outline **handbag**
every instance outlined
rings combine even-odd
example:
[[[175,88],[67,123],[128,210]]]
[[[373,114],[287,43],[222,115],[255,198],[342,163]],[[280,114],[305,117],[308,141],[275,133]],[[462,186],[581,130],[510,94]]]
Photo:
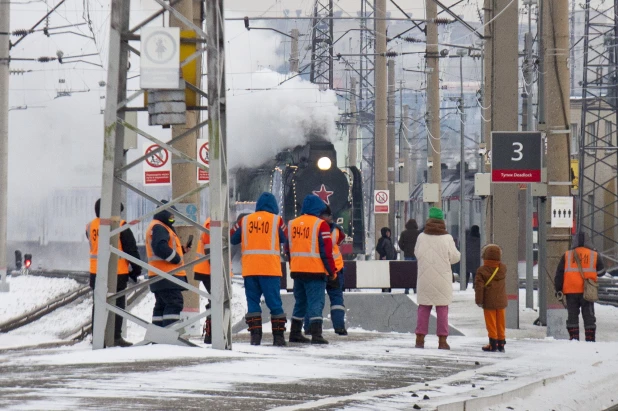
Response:
[[[498,268],[497,266],[492,275],[485,284],[485,286],[486,288],[493,279],[499,270],[499,266]]]
[[[586,301],[590,302],[594,302],[598,301],[598,283],[591,279],[586,279],[584,275],[580,259],[577,252],[575,250],[573,253],[581,276],[584,282],[584,291],[583,296]]]

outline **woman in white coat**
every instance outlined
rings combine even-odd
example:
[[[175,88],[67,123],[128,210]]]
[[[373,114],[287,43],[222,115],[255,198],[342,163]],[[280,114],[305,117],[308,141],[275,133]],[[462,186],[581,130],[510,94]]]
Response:
[[[429,319],[432,307],[436,305],[437,319],[437,334],[439,341],[439,349],[451,349],[446,342],[449,330],[448,319],[448,307],[452,301],[452,275],[451,265],[457,263],[460,259],[460,253],[457,249],[453,238],[446,230],[443,211],[434,207],[429,210],[429,218],[426,223],[424,231],[419,236],[415,248],[415,255],[418,261],[417,294],[418,309],[416,335],[416,348],[424,348],[424,339],[428,332]]]

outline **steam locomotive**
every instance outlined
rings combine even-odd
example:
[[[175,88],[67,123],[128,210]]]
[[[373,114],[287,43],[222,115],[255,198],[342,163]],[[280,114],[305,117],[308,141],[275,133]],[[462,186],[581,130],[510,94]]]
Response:
[[[305,145],[281,152],[273,159],[256,168],[239,169],[234,176],[232,214],[239,215],[254,211],[255,201],[263,191],[272,192],[277,199],[282,216],[286,223],[300,215],[304,196],[314,193],[330,206],[336,221],[345,231],[346,239],[341,248],[342,253],[346,259],[352,259],[358,254],[364,254],[364,222],[361,172],[355,167],[338,169],[336,151],[332,143],[321,141],[312,141]]]

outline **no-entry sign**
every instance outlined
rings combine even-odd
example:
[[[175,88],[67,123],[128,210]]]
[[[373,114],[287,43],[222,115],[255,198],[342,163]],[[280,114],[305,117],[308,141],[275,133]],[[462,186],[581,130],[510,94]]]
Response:
[[[537,183],[541,182],[541,176],[542,134],[539,132],[491,132],[492,144],[491,156],[492,170],[491,176],[492,182],[507,183]]]
[[[170,155],[169,151],[165,149],[161,149],[160,145],[154,144],[145,146],[144,154],[146,157],[143,167],[144,173],[144,185],[167,185],[171,184],[171,171],[172,171]]]
[[[389,190],[374,190],[374,214],[383,213],[389,213]]]
[[[209,167],[209,146],[208,139],[197,139],[197,152],[198,162],[204,166]],[[209,172],[201,168],[197,167],[197,183],[209,183]]]

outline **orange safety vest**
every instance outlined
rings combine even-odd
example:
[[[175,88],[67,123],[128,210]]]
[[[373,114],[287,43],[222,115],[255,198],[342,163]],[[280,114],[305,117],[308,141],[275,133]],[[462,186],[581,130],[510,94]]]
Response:
[[[202,233],[198,242],[197,249],[197,254],[198,258],[202,258],[206,255],[204,254],[205,250],[210,250],[210,218],[207,218],[204,224],[204,228],[209,231]],[[207,260],[194,266],[194,272],[199,274],[210,275],[211,271],[210,261]]]
[[[279,228],[281,220],[281,216],[264,211],[257,211],[243,218],[241,223],[242,233],[241,251],[242,253],[242,277],[258,275],[271,276],[282,276],[280,252],[280,245]]]
[[[563,290],[563,294],[569,294],[584,293],[584,281],[581,274],[575,259],[574,253],[577,252],[581,263],[583,273],[585,278],[597,281],[597,263],[598,253],[585,247],[577,247],[576,249],[567,251],[565,254],[565,264]]]
[[[333,254],[333,258],[335,262],[336,271],[339,272],[344,268],[344,262],[338,243],[340,231],[335,225],[332,232]]]
[[[167,273],[184,265],[183,252],[180,240],[176,233],[170,228],[161,222],[153,219],[148,228],[146,234],[146,251],[148,259],[148,263],[154,267],[159,269]],[[173,264],[155,255],[155,254],[152,248],[152,232],[156,224],[163,227],[168,231],[169,237],[168,246],[174,250],[182,258],[179,264]],[[185,277],[187,273],[183,270],[172,274],[177,277]],[[157,275],[154,271],[148,271],[148,276],[153,277]]]
[[[319,236],[319,227],[324,221],[317,217],[310,215],[303,215],[291,221],[289,225],[290,241],[290,268],[291,272],[295,272],[324,274],[328,273],[320,256],[318,235]]]
[[[90,273],[96,275],[97,270],[98,254],[99,231],[100,225],[100,219],[99,216],[86,225],[86,233],[90,247]],[[129,272],[129,264],[128,260],[119,257],[118,260],[117,271],[117,275],[127,275]],[[119,238],[117,248],[121,251],[123,251],[122,245]],[[120,224],[121,226],[126,224],[126,221],[122,220]]]

